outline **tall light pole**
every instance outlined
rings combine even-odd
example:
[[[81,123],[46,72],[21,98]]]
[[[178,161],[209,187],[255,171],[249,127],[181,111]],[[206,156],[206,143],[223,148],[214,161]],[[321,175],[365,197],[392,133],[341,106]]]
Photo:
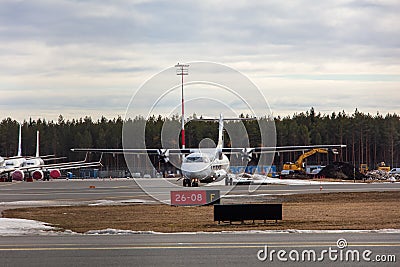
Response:
[[[184,75],[188,75],[188,71],[189,65],[181,64],[178,63],[178,64],[174,66],[177,68],[176,71],[177,75],[181,75],[181,98],[182,116],[181,120],[182,122],[181,135],[182,149],[185,149],[185,139],[184,120],[185,120],[184,113],[184,93],[183,89],[184,79]]]

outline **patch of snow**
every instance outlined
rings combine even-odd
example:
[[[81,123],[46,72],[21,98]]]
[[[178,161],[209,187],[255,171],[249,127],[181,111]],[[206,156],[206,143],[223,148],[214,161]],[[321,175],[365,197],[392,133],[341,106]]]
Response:
[[[123,235],[142,234],[155,234],[159,232],[149,231],[142,231],[124,230],[117,229],[107,228],[109,229],[95,230],[90,230],[84,233],[84,234],[89,235]]]
[[[54,201],[40,200],[36,201],[16,201],[4,202],[0,202],[0,205],[11,206],[39,206],[50,205],[54,204]]]
[[[93,203],[88,204],[88,206],[102,206],[111,205],[128,204],[147,203],[154,203],[156,202],[152,200],[134,199],[128,199],[126,200],[98,200]]]
[[[207,235],[224,234],[291,234],[295,233],[302,234],[308,234],[312,233],[323,234],[332,234],[355,233],[373,233],[396,234],[400,234],[400,229],[389,229],[367,230],[299,230],[295,229],[279,230],[258,230],[236,231],[229,231],[207,232],[202,231],[196,232],[178,232],[170,233],[150,231],[134,231],[130,230],[108,229],[104,229],[102,230],[90,230],[84,233],[87,235],[123,235],[146,234],[152,234],[175,235],[190,235],[203,234]]]
[[[46,235],[54,233],[53,231],[58,229],[50,226],[43,222],[32,220],[20,219],[4,218],[0,218],[0,236],[9,236],[32,235]]]
[[[99,201],[95,201],[95,203],[91,203],[87,205],[89,206],[96,206],[111,205],[115,204],[115,201],[109,200],[97,200]]]
[[[259,177],[257,179],[253,180],[253,184],[273,184],[292,185],[315,185],[340,184],[349,184],[349,182],[332,182],[324,181],[324,182],[308,180],[294,179],[286,179],[272,178],[263,176],[261,177],[263,178]]]
[[[107,228],[109,229],[95,230],[90,230],[84,233],[84,235],[128,235],[145,234],[182,235],[191,235],[204,234],[208,235],[223,234],[290,234],[294,233],[299,234],[308,234],[312,233],[325,234],[358,233],[371,233],[394,234],[400,234],[400,229],[389,229],[367,230],[299,230],[295,229],[279,230],[258,230],[234,231],[202,232],[204,231],[194,232],[181,232],[169,233],[150,231],[142,231],[126,230]],[[36,235],[82,235],[67,229],[63,232],[57,231],[57,228],[50,226],[43,222],[32,220],[4,218],[0,218],[0,236],[13,236]]]
[[[255,174],[251,178],[237,177],[236,175],[232,175],[228,177],[232,178],[230,177],[232,176],[233,182],[234,184],[241,183],[250,182],[254,185],[267,184],[292,185],[319,185],[342,184],[355,184],[351,182],[335,182],[323,181],[323,182],[304,179],[284,179],[267,177],[263,175]],[[225,184],[225,179],[204,185],[207,186],[224,186]],[[357,185],[359,184],[361,183],[357,183]]]
[[[156,201],[151,200],[135,199],[129,199],[127,200],[122,200],[118,202],[123,203],[128,203],[126,204],[133,203],[155,203]]]
[[[225,186],[225,180],[219,180],[221,181],[216,181],[209,183],[208,183],[203,186]]]

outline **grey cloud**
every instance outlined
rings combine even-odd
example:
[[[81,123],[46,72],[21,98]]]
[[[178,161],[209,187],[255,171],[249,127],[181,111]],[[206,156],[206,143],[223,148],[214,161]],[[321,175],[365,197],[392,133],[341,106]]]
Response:
[[[303,0],[294,2],[270,1],[266,3],[228,3],[223,1],[218,5],[210,1],[148,1],[138,2],[122,1],[112,2],[44,1],[4,2],[0,11],[0,24],[5,26],[1,31],[0,40],[7,42],[11,40],[39,40],[53,46],[60,46],[72,43],[89,43],[95,46],[99,44],[115,48],[130,44],[171,44],[193,46],[208,44],[210,49],[203,52],[210,53],[217,46],[242,46],[240,53],[252,55],[268,55],[272,52],[263,49],[264,45],[272,44],[280,47],[280,55],[304,55],[308,57],[321,58],[331,57],[358,58],[390,55],[400,56],[397,48],[400,44],[400,20],[397,14],[400,13],[400,4],[373,4],[367,1],[347,2],[343,1],[319,2]],[[367,47],[367,54],[355,53],[347,47],[360,46]],[[183,54],[187,50],[183,47]]]
[[[297,1],[290,4],[275,1],[259,4],[251,3],[225,8],[224,2],[221,6],[212,6],[208,0],[203,2],[175,1],[153,1],[134,3],[119,1],[115,3],[91,2],[51,1],[31,1],[17,2],[13,1],[2,4],[1,21],[2,25],[7,25],[7,30],[3,30],[2,37],[15,38],[35,38],[44,39],[50,43],[88,42],[119,43],[132,43],[153,41],[162,42],[229,42],[244,43],[249,45],[263,43],[286,44],[299,45],[303,44],[310,45],[314,42],[318,44],[339,44],[344,42],[353,44],[366,43],[377,45],[398,45],[399,37],[392,35],[398,28],[393,20],[393,29],[385,28],[379,22],[389,16],[397,17],[399,6],[395,4],[389,5],[368,5],[364,2],[337,3],[333,2]],[[96,14],[96,9],[111,10],[108,15]]]
[[[46,40],[49,44],[74,43],[94,43],[98,42],[115,44],[122,43],[133,43],[149,41],[183,41],[188,39],[196,22],[192,16],[190,10],[182,11],[175,6],[165,3],[133,3],[120,1],[107,4],[99,2],[43,1],[34,1],[18,2],[12,1],[4,3],[0,12],[2,25],[7,25],[7,29],[3,29],[3,38],[10,38],[22,40],[27,39],[33,39]],[[96,9],[115,10],[106,15],[96,14]],[[190,5],[186,3],[186,7],[190,9]]]

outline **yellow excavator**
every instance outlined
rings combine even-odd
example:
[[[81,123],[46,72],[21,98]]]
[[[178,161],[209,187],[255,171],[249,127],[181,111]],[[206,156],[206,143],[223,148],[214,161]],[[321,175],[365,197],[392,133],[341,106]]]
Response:
[[[308,157],[315,154],[316,153],[322,153],[326,154],[330,151],[334,152],[332,153],[334,154],[338,154],[337,150],[333,149],[334,150],[330,150],[322,148],[316,148],[305,152],[301,155],[299,157],[295,163],[290,162],[286,163],[283,165],[283,169],[281,173],[281,175],[298,174],[304,174],[306,173],[304,164],[304,160]]]

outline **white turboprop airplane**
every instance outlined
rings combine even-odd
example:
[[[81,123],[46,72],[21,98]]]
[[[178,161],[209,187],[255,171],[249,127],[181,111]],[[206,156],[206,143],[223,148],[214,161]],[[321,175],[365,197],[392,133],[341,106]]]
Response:
[[[85,167],[90,167],[101,166],[101,159],[97,162],[86,162],[87,154],[84,161],[69,162],[50,164],[45,164],[44,161],[50,160],[61,159],[59,158],[46,158],[40,157],[39,148],[40,144],[39,139],[39,131],[37,131],[37,140],[36,153],[34,157],[22,157],[21,140],[21,127],[20,125],[19,138],[19,143],[18,152],[17,156],[6,159],[4,167],[0,171],[0,175],[4,174],[8,174],[8,180],[23,181],[27,172],[29,178],[32,178],[36,180],[42,179],[44,180],[48,180],[51,178],[56,179],[61,176],[61,170],[75,169]]]
[[[157,154],[168,161],[169,155],[173,154],[188,155],[182,159],[181,169],[183,176],[183,186],[198,186],[200,180],[205,181],[213,181],[222,178],[227,177],[229,168],[229,158],[224,154],[235,154],[244,155],[248,157],[253,154],[298,151],[308,150],[314,148],[323,148],[330,149],[347,147],[344,145],[321,145],[299,146],[266,147],[244,148],[223,148],[223,138],[224,120],[221,113],[219,120],[219,125],[218,142],[216,148],[176,149],[156,149],[152,148],[148,149],[109,149],[75,148],[70,150],[77,152],[96,152],[118,154],[142,154],[146,153],[151,154]]]

